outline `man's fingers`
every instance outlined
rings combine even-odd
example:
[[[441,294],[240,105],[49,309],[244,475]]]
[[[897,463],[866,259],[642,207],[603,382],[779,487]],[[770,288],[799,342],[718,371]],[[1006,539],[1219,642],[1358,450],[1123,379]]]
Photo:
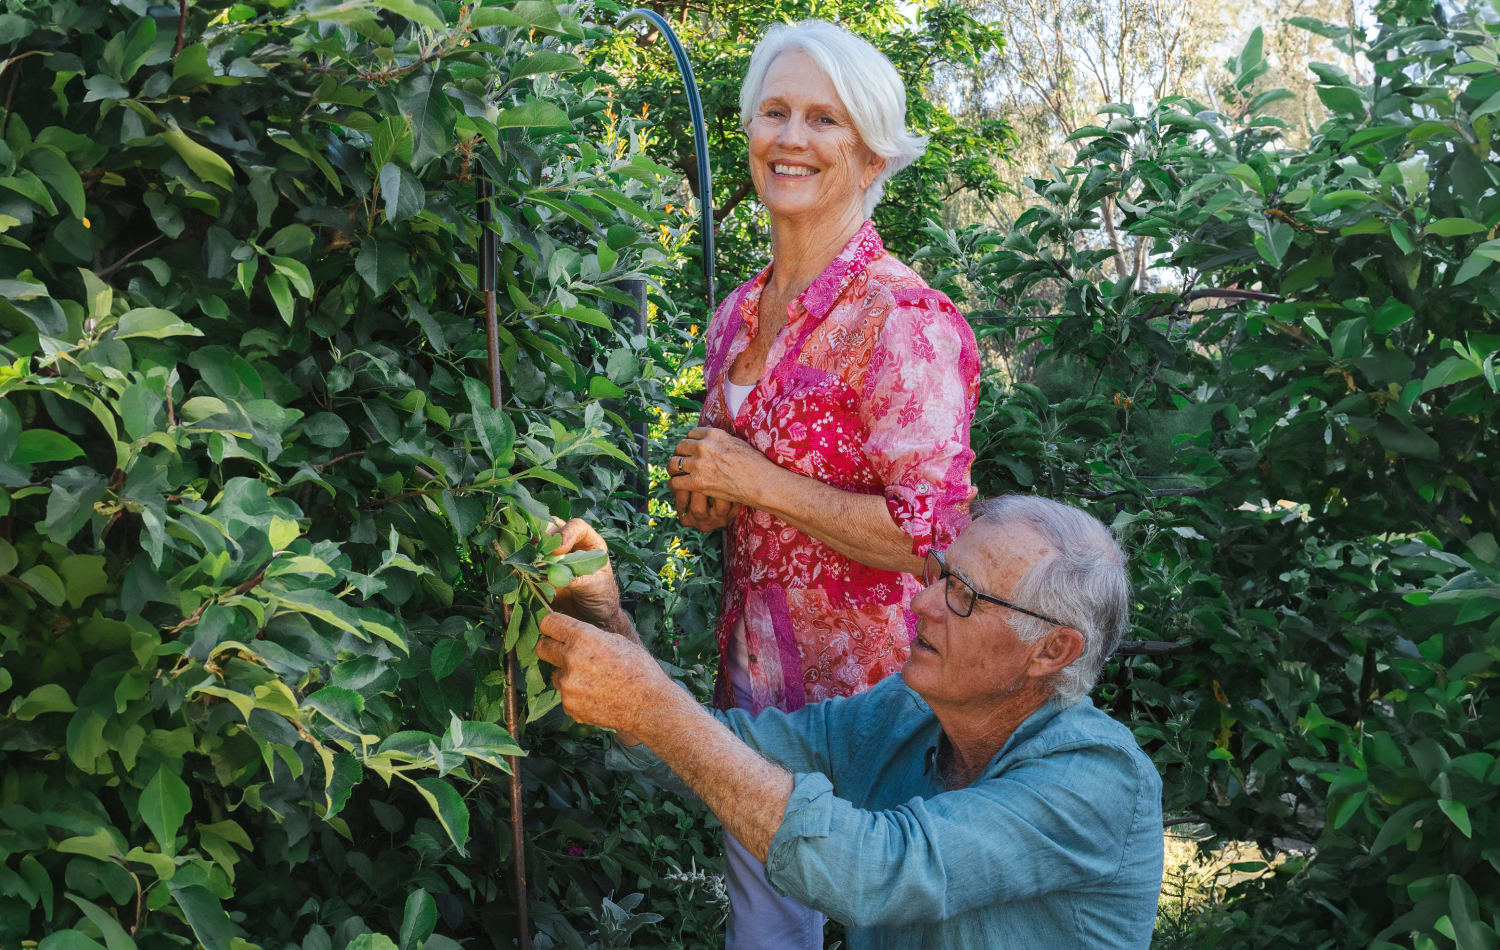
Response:
[[[562,667],[566,650],[563,643],[543,637],[538,640],[535,651],[538,658],[556,667]]]
[[[554,611],[542,617],[538,624],[539,631],[545,639],[539,640],[538,653],[540,654],[541,644],[551,640],[562,646],[568,645],[581,637],[585,637],[597,629],[585,622],[561,613]]]
[[[559,542],[552,553],[566,553],[582,550],[604,550],[607,546],[603,539],[592,525],[582,519],[574,518],[565,523],[554,516],[553,523],[546,529],[549,535],[559,538]]]

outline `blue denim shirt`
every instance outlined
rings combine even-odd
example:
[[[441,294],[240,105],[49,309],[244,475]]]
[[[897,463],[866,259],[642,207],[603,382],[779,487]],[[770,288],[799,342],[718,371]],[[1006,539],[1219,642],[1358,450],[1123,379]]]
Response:
[[[1054,699],[1025,720],[974,783],[951,792],[944,787],[935,762],[941,728],[929,706],[896,675],[864,693],[812,704],[790,714],[771,708],[754,717],[739,709],[716,714],[746,743],[795,774],[794,789],[768,855],[768,878],[778,890],[847,924],[849,950],[905,950],[909,948],[1146,948],[1150,945],[1163,870],[1160,777],[1129,731],[1085,700],[1067,706]]]

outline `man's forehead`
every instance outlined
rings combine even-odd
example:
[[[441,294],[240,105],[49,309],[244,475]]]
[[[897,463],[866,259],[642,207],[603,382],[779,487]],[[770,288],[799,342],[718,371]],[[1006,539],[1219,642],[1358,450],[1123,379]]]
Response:
[[[1047,543],[1035,530],[1022,523],[1012,522],[1006,523],[982,518],[971,522],[961,533],[946,553],[946,560],[951,569],[973,580],[1007,581],[1010,574],[1022,571],[1047,552]]]

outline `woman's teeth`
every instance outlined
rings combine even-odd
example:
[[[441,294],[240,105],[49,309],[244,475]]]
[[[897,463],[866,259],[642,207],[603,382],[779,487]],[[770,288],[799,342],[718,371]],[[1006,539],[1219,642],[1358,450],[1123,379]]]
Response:
[[[794,166],[778,164],[773,164],[772,168],[775,173],[783,175],[796,176],[808,176],[815,174],[815,170],[801,166]]]

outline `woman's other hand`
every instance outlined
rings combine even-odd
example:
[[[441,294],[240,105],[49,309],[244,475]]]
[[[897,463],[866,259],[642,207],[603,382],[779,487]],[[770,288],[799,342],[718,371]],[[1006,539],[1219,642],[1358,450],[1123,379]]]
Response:
[[[686,508],[693,517],[713,520],[715,510],[724,515],[743,503],[755,506],[758,490],[764,487],[767,480],[782,470],[746,441],[713,427],[697,427],[678,443],[667,466],[675,500],[680,493],[686,495],[687,504],[677,503],[680,514]]]
[[[726,527],[731,523],[742,506],[738,503],[726,501],[699,493],[673,489],[673,499],[679,520],[685,525],[701,531],[708,532]]]

